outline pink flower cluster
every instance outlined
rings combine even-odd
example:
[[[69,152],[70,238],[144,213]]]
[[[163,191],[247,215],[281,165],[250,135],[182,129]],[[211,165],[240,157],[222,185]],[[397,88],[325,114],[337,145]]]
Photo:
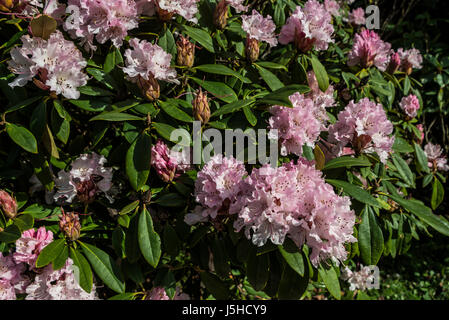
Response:
[[[15,8],[15,12],[18,16],[28,18],[32,18],[40,14],[40,9],[42,9],[43,14],[47,15],[52,17],[58,21],[62,21],[62,16],[64,15],[66,6],[64,4],[60,4],[57,0],[19,0]]]
[[[328,12],[333,16],[337,17],[340,16],[340,6],[338,2],[334,0],[325,0],[324,2],[324,6],[327,12]]]
[[[177,73],[170,65],[172,56],[164,51],[161,47],[155,44],[154,45],[149,42],[135,38],[134,38],[129,41],[129,43],[132,48],[125,51],[125,66],[122,70],[128,75],[128,79],[132,82],[137,82],[140,77],[146,80],[150,80],[152,78],[178,84],[180,83],[176,78]]]
[[[242,195],[244,178],[247,174],[243,163],[233,158],[229,158],[218,154],[211,158],[198,174],[195,184],[195,193],[196,201],[202,206],[197,206],[192,213],[186,215],[185,220],[187,224],[191,225],[200,222],[206,221],[210,218],[214,219],[219,215],[236,214],[240,209],[239,199]]]
[[[348,56],[348,65],[351,66],[359,65],[365,68],[371,67],[372,65],[376,66],[379,70],[384,71],[386,70],[390,56],[391,44],[388,43],[381,40],[379,36],[376,32],[365,29],[358,34],[355,35],[353,47]]]
[[[321,108],[316,106],[313,100],[299,93],[295,93],[289,97],[293,105],[293,108],[278,106],[273,106],[270,110],[272,116],[269,120],[269,137],[273,139],[277,137],[280,141],[281,147],[281,154],[285,156],[292,153],[298,155],[302,155],[302,149],[303,145],[307,145],[313,147],[321,132],[326,129],[324,124],[327,119],[326,113]]]
[[[366,23],[365,12],[363,8],[359,8],[352,10],[349,14],[348,19],[350,23],[354,25],[363,25]]]
[[[170,298],[163,287],[154,287],[149,293],[145,300],[170,300]],[[179,287],[177,287],[176,290],[175,295],[172,300],[190,300],[190,296],[189,295],[185,293],[181,293]]]
[[[49,265],[41,269],[36,268],[36,260],[40,253],[47,245],[53,241],[53,233],[42,227],[37,230],[31,229],[23,232],[21,238],[16,241],[16,251],[4,257],[0,252],[0,300],[15,300],[18,293],[22,294],[26,294],[25,300],[92,300],[97,298],[94,285],[91,293],[86,293],[79,285],[75,278],[73,270],[73,261],[69,258],[63,268],[56,271]]]
[[[277,168],[273,168],[267,165],[259,169],[254,169],[251,175],[246,180],[248,190],[243,198],[241,209],[234,224],[235,229],[239,231],[244,228],[246,236],[257,246],[263,246],[269,238],[273,244],[279,245],[283,243],[287,235],[299,246],[306,244],[312,249],[310,258],[313,265],[317,266],[320,261],[330,258],[336,262],[346,260],[347,254],[343,244],[347,242],[353,242],[357,240],[352,236],[355,219],[354,213],[350,208],[351,203],[349,198],[336,195],[331,186],[325,183],[320,171],[316,170],[313,164],[301,158],[297,164],[289,163]]]
[[[416,117],[418,111],[420,107],[420,104],[418,99],[415,95],[411,94],[409,96],[405,97],[403,97],[400,103],[400,107],[405,113],[408,117],[412,118]]]
[[[350,285],[349,289],[352,291],[359,289],[360,290],[366,290],[368,286],[366,285],[373,283],[374,279],[374,276],[370,268],[371,267],[361,265],[360,271],[351,271],[347,266],[343,270],[342,275],[342,279],[347,281]]]
[[[193,213],[186,215],[185,220],[188,224],[207,221],[209,217],[214,218],[219,214],[238,214],[237,218],[234,223],[236,233],[244,229],[247,237],[252,239],[253,243],[258,246],[264,245],[269,238],[272,243],[279,245],[283,243],[287,235],[299,246],[306,244],[312,249],[311,260],[316,267],[322,260],[330,258],[336,262],[346,260],[345,243],[357,241],[352,235],[355,218],[354,212],[350,208],[351,203],[349,198],[336,195],[331,186],[325,183],[320,171],[316,170],[313,163],[300,158],[296,165],[292,162],[276,168],[266,165],[258,169],[254,169],[249,177],[244,178],[247,174],[242,164],[232,158],[228,159],[218,155],[211,159],[198,174],[195,192],[196,200],[202,205],[197,207]]]
[[[226,3],[235,9],[237,13],[244,12],[245,12],[248,10],[248,6],[244,6],[243,4],[244,0],[226,0]]]
[[[95,153],[83,154],[78,158],[72,162],[70,171],[61,170],[58,174],[55,184],[56,191],[54,195],[54,201],[62,201],[70,203],[77,197],[80,202],[89,203],[93,201],[98,193],[102,192],[111,203],[115,200],[109,195],[112,187],[112,168],[103,167],[107,160],[102,156]]]
[[[443,156],[443,151],[440,145],[436,144],[429,143],[424,147],[424,151],[428,159],[428,164],[429,168],[433,168],[434,170],[445,171],[449,171],[449,166],[447,163],[447,158],[444,154]]]
[[[197,5],[200,0],[154,0],[157,7],[168,12],[177,14],[183,16],[187,20],[192,22],[197,23],[195,16],[198,11]]]
[[[334,31],[334,29],[331,23],[332,17],[330,13],[325,9],[324,5],[315,0],[309,0],[305,3],[304,8],[298,6],[292,15],[288,18],[286,24],[282,27],[279,39],[280,44],[287,44],[293,41],[297,47],[305,53],[314,47],[317,50],[327,50],[328,44],[335,41],[331,37]]]
[[[189,159],[187,157],[187,153],[183,152],[177,152],[169,149],[167,145],[161,140],[158,140],[156,144],[152,147],[151,152],[151,164],[156,171],[158,175],[163,181],[168,182],[180,176],[184,172],[190,169]]]
[[[84,86],[87,82],[88,77],[83,71],[87,64],[81,53],[71,41],[66,41],[63,35],[60,31],[56,31],[50,35],[48,41],[38,37],[32,37],[25,35],[21,38],[23,45],[20,47],[14,47],[11,51],[11,55],[12,59],[8,62],[9,69],[18,76],[13,82],[9,84],[12,87],[23,86],[29,81],[38,75],[38,81],[42,89],[50,90],[69,99],[78,99],[80,95],[78,87]]]
[[[266,42],[271,46],[276,46],[278,42],[275,33],[276,26],[269,15],[265,18],[255,10],[253,10],[251,15],[242,15],[242,26],[243,30],[247,33],[248,38]]]
[[[313,71],[308,71],[307,76],[308,84],[311,90],[304,96],[313,100],[317,110],[315,112],[320,115],[318,118],[324,122],[327,120],[326,108],[335,106],[334,92],[334,88],[331,84],[325,92],[322,92],[320,88],[315,74]]]
[[[403,48],[399,48],[397,52],[401,61],[400,70],[407,73],[411,73],[412,68],[413,69],[421,69],[423,60],[422,55],[421,55],[419,50],[415,49],[404,50]]]
[[[356,103],[352,100],[344,110],[338,114],[338,121],[329,127],[329,142],[335,144],[335,154],[341,155],[345,147],[350,144],[357,153],[371,153],[376,152],[383,163],[385,163],[392,149],[394,141],[394,136],[390,137],[393,132],[393,125],[388,119],[382,105],[371,101],[367,97]]]
[[[138,28],[138,19],[136,3],[132,0],[110,0],[106,1],[90,0],[69,0],[67,8],[71,14],[66,20],[64,24],[64,29],[74,38],[81,38],[81,43],[89,50],[96,50],[96,46],[93,44],[94,38],[101,44],[106,43],[110,39],[116,48],[121,46],[130,29]]]

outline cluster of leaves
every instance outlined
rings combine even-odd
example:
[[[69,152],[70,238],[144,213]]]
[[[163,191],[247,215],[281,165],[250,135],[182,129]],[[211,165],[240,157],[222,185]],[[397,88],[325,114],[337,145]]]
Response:
[[[281,247],[270,244],[257,248],[243,234],[235,233],[230,218],[217,225],[205,224],[192,227],[185,224],[184,216],[194,208],[193,188],[199,166],[169,184],[164,184],[150,167],[151,147],[158,138],[170,142],[172,131],[181,127],[191,132],[193,119],[192,104],[196,90],[200,88],[211,96],[211,120],[204,128],[229,129],[267,129],[268,109],[271,105],[292,106],[288,98],[294,92],[308,93],[307,70],[313,70],[323,92],[331,83],[337,91],[337,106],[329,109],[331,123],[348,102],[347,93],[356,101],[364,97],[382,103],[395,127],[394,153],[385,167],[376,156],[340,157],[325,163],[320,149],[305,148],[304,156],[319,163],[327,181],[338,191],[351,197],[358,223],[354,231],[358,242],[348,246],[351,261],[375,266],[383,256],[395,257],[408,251],[414,239],[437,232],[449,236],[449,220],[432,212],[443,203],[445,177],[427,166],[427,158],[417,140],[420,135],[415,121],[404,121],[397,106],[403,95],[414,93],[423,102],[421,80],[399,72],[392,76],[374,69],[348,68],[346,61],[356,30],[340,18],[334,18],[335,42],[324,52],[299,53],[292,45],[270,48],[262,43],[260,59],[252,64],[245,59],[245,35],[238,16],[230,17],[224,31],[216,30],[212,20],[215,1],[203,0],[199,3],[199,24],[193,25],[179,18],[163,24],[156,19],[144,19],[130,35],[155,42],[173,56],[173,66],[177,54],[175,40],[177,32],[188,36],[198,47],[193,68],[176,67],[182,85],[176,86],[161,83],[161,96],[155,103],[146,101],[137,87],[126,81],[122,70],[124,50],[102,44],[89,60],[86,71],[91,77],[88,84],[80,89],[81,97],[76,100],[52,97],[32,86],[12,89],[7,85],[14,77],[5,66],[10,50],[27,30],[27,21],[5,18],[1,20],[2,35],[0,77],[2,124],[0,128],[0,186],[13,192],[19,203],[19,216],[12,221],[0,216],[0,250],[7,252],[23,230],[42,225],[57,234],[57,239],[43,250],[37,262],[38,267],[50,264],[57,270],[69,256],[80,269],[80,285],[88,292],[94,279],[107,285],[101,291],[103,298],[136,299],[154,286],[162,286],[172,298],[177,286],[194,298],[238,299],[257,298],[297,299],[310,296],[311,284],[323,284],[335,299],[343,297],[339,268],[326,263],[315,269],[310,263],[306,246],[300,249],[287,240]],[[91,151],[104,155],[115,169],[113,183],[119,191],[112,205],[102,199],[83,207],[76,203],[65,209],[82,213],[81,239],[74,242],[66,240],[56,224],[62,208],[45,204],[43,192],[29,196],[29,179],[34,173],[49,192],[54,188],[53,172],[67,168],[79,154]],[[279,30],[300,0],[257,1],[253,6],[265,15],[271,15]],[[284,163],[291,158],[280,158]],[[427,63],[429,70],[435,67]]]

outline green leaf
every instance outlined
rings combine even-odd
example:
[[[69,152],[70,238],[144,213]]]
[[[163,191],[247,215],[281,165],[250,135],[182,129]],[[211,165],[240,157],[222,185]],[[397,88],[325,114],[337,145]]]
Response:
[[[320,265],[318,272],[326,287],[331,294],[335,299],[340,300],[341,298],[341,290],[339,280],[336,272],[334,268],[332,267],[328,269],[327,269]]]
[[[416,143],[414,143],[414,148],[419,170],[426,173],[430,173],[430,169],[428,166],[428,161],[427,156],[421,147]]]
[[[181,242],[175,230],[170,224],[166,224],[165,228],[164,229],[163,237],[164,241],[163,242],[165,251],[173,257],[174,257],[178,254],[181,244]]]
[[[345,156],[341,157],[335,158],[331,160],[324,166],[323,170],[328,170],[347,167],[347,168],[352,167],[367,167],[371,166],[371,162],[368,159],[364,158],[355,158],[348,156]]]
[[[92,270],[88,262],[84,256],[79,252],[71,247],[70,250],[70,257],[73,261],[74,265],[79,269],[75,273],[75,278],[79,284],[82,289],[88,293],[92,292],[93,279],[93,275]]]
[[[257,65],[265,68],[276,69],[282,69],[286,71],[288,71],[288,68],[285,66],[281,64],[276,63],[268,61],[261,61],[253,64],[257,64]]]
[[[289,99],[291,95],[297,92],[306,93],[310,91],[310,87],[303,85],[288,85],[264,96],[262,99],[257,100],[257,104],[276,105],[292,107],[294,107]]]
[[[244,83],[249,83],[251,82],[248,78],[244,77],[239,73],[233,70],[226,66],[219,64],[204,64],[206,65],[201,65],[194,68],[198,70],[208,73],[216,74],[235,77],[240,80]]]
[[[6,244],[15,242],[15,241],[21,237],[21,232],[18,226],[14,224],[7,226],[3,231],[0,232],[0,242],[6,243]]]
[[[188,35],[194,40],[204,47],[204,48],[210,52],[214,53],[215,52],[213,44],[213,41],[208,32],[198,28],[191,27],[184,25],[183,27],[187,35]]]
[[[168,102],[160,102],[160,106],[163,111],[173,118],[184,122],[193,122],[193,117],[189,115],[185,112],[177,107],[178,106],[173,103],[171,103],[167,101]]]
[[[33,228],[34,222],[34,217],[28,214],[21,214],[14,219],[14,224],[19,228],[21,232],[23,232],[32,228]]]
[[[121,54],[119,49],[114,46],[112,46],[111,50],[106,57],[103,70],[106,74],[111,72],[115,67],[117,65],[123,63],[123,58]]]
[[[80,87],[77,89],[81,92],[79,93],[90,96],[112,96],[113,94],[113,93],[109,91],[98,87],[88,86],[82,86],[84,87]]]
[[[256,65],[258,68],[259,73],[262,78],[267,84],[272,91],[275,91],[279,89],[284,87],[284,85],[279,79],[279,78],[270,71],[266,69]]]
[[[53,270],[59,270],[64,267],[69,256],[69,248],[68,246],[64,246],[63,250],[61,252],[52,262],[52,266]]]
[[[145,259],[149,264],[155,268],[157,267],[161,254],[161,241],[159,235],[154,231],[153,224],[151,216],[145,208],[141,213],[139,217],[138,234],[138,238],[139,246],[143,255]]]
[[[402,153],[409,153],[414,151],[413,147],[405,140],[403,138],[399,137],[396,136],[395,139],[393,146],[394,147],[392,147],[395,152]]]
[[[132,217],[130,221],[128,230],[126,231],[125,242],[125,249],[126,257],[131,263],[135,263],[141,257],[140,250],[138,240],[138,235],[139,215],[137,214]]]
[[[362,215],[362,221],[359,227],[358,232],[359,247],[362,258],[365,264],[370,265],[376,265],[382,255],[384,247],[384,239],[382,231],[377,221],[377,219],[372,209],[367,206],[364,211]]]
[[[135,201],[129,204],[122,208],[122,209],[119,213],[119,215],[125,215],[135,210],[139,204],[140,202],[139,200],[135,200]]]
[[[317,58],[316,56],[312,56],[311,61],[313,70],[316,76],[319,87],[322,92],[324,92],[328,89],[329,85],[329,80],[328,75],[325,68]]]
[[[297,273],[302,277],[304,276],[305,272],[304,258],[303,255],[299,250],[297,246],[292,243],[291,241],[285,241],[285,242],[282,246],[278,246],[278,248],[280,252],[289,266]]]
[[[190,78],[194,81],[204,89],[219,99],[227,103],[231,103],[236,101],[239,99],[238,98],[235,92],[230,87],[225,84],[221,82],[209,81],[202,80],[192,77]]]
[[[114,79],[111,75],[106,73],[102,70],[94,68],[87,68],[86,70],[88,74],[92,75],[98,82],[104,85],[109,89],[113,89],[117,90],[118,87]]]
[[[182,132],[184,136],[180,137],[177,134],[172,137],[172,132],[178,129],[164,123],[160,123],[154,122],[152,124],[158,133],[160,135],[165,139],[184,146],[190,146],[190,140],[191,140],[190,136],[188,132]]]
[[[413,188],[415,188],[414,176],[406,161],[396,154],[392,154],[392,159],[394,164],[403,180],[410,186]]]
[[[212,241],[210,248],[212,254],[215,273],[220,277],[224,279],[228,277],[231,270],[229,264],[229,258],[226,249],[224,241],[221,239],[214,238]]]
[[[25,150],[31,153],[37,153],[38,151],[37,146],[37,142],[35,138],[31,132],[23,126],[17,125],[10,123],[6,123],[6,131],[10,137],[14,142],[20,146]]]
[[[248,106],[244,106],[243,109],[245,116],[248,121],[251,125],[252,126],[256,126],[257,122],[257,118]]]
[[[142,133],[130,147],[127,152],[126,157],[126,173],[129,179],[130,183],[134,190],[138,191],[146,184],[150,172],[151,164],[151,137],[146,133]]]
[[[5,114],[19,110],[29,106],[35,102],[43,98],[40,96],[36,96],[19,102],[6,110],[5,113]]]
[[[269,255],[267,254],[259,255],[251,254],[247,262],[247,270],[246,268],[248,280],[253,288],[258,291],[263,290],[268,282],[269,276]]]
[[[76,106],[81,109],[88,111],[95,112],[101,112],[105,110],[105,109],[109,104],[109,103],[101,101],[95,100],[92,101],[88,100],[69,100],[70,103]]]
[[[158,45],[163,48],[165,52],[169,53],[172,55],[172,59],[174,59],[177,53],[177,49],[175,41],[172,33],[169,28],[167,28],[159,39],[158,41]]]
[[[326,182],[332,185],[337,188],[342,188],[345,193],[346,193],[353,198],[363,203],[380,208],[382,208],[382,207],[378,201],[366,191],[363,189],[357,186],[352,184],[345,181],[329,179],[326,179]]]
[[[186,198],[177,193],[169,193],[162,196],[158,199],[153,201],[153,202],[165,207],[181,207],[186,205]]]
[[[108,112],[97,115],[90,119],[89,121],[100,121],[98,120],[107,121],[141,121],[145,120],[145,118],[125,113],[118,112],[114,111],[110,112]]]
[[[66,243],[65,239],[57,239],[48,244],[41,252],[38,257],[36,262],[36,266],[37,268],[41,268],[47,265],[52,262],[61,254],[63,250],[66,245]]]
[[[92,266],[95,272],[98,276],[107,286],[113,290],[118,293],[125,293],[125,284],[122,279],[119,269],[115,262],[107,253],[96,247],[92,245],[78,241],[81,245],[84,253],[87,258]]]
[[[225,105],[221,107],[212,114],[211,117],[214,117],[219,116],[224,114],[228,114],[234,112],[252,104],[255,100],[251,99],[247,99],[245,100],[241,100],[230,103]]]
[[[228,298],[230,294],[229,290],[226,284],[221,281],[217,276],[208,272],[201,272],[200,275],[201,280],[206,287],[209,292],[217,299],[220,300],[224,300]]]
[[[444,188],[440,181],[435,176],[433,184],[433,188],[431,200],[431,206],[433,210],[434,210],[440,206],[444,199],[444,192],[445,194]]]
[[[61,117],[60,116],[55,107],[52,111],[51,114],[51,123],[52,131],[60,141],[66,144],[68,141],[70,133],[70,122]]]
[[[31,115],[30,124],[30,129],[33,134],[37,139],[38,141],[42,138],[46,125],[47,118],[46,103],[44,102],[40,102],[34,109]]]
[[[298,300],[305,292],[308,286],[309,280],[309,270],[308,265],[305,269],[305,273],[303,277],[302,277],[288,265],[285,265],[281,278],[279,285],[278,294],[278,298],[281,300]]]

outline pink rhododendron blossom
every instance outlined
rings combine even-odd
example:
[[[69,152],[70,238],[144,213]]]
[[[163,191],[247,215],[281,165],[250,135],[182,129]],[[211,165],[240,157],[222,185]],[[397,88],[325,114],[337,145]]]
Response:
[[[16,250],[13,255],[14,260],[17,264],[22,262],[28,264],[31,269],[35,269],[35,264],[38,256],[44,247],[53,241],[53,234],[51,231],[47,231],[44,226],[39,228],[38,230],[32,229],[23,232],[20,238],[16,242]]]
[[[428,164],[429,168],[433,168],[434,170],[445,171],[449,171],[449,166],[447,163],[447,158],[444,154],[443,156],[443,151],[440,145],[436,144],[429,143],[424,147],[424,151],[428,159]]]
[[[112,181],[112,168],[103,167],[107,160],[102,156],[95,153],[83,154],[78,158],[72,162],[70,171],[61,170],[58,174],[55,184],[56,192],[54,195],[54,201],[62,201],[70,203],[77,197],[80,202],[89,203],[93,201],[98,193],[102,192],[111,203],[114,201],[111,195]]]
[[[351,271],[347,266],[342,272],[342,279],[347,281],[350,285],[350,290],[353,291],[358,289],[363,291],[367,289],[369,284],[372,284],[374,280],[374,275],[369,267],[361,265],[360,271]]]
[[[235,9],[237,13],[244,12],[245,12],[248,10],[248,6],[244,6],[243,4],[244,0],[226,0],[226,3]]]
[[[170,300],[169,296],[166,293],[165,289],[162,287],[154,287],[150,292],[148,298],[147,296],[147,300]]]
[[[0,301],[3,300],[16,300],[16,294],[14,286],[7,280],[1,279],[0,280]]]
[[[129,41],[129,43],[132,48],[125,51],[125,66],[122,70],[128,75],[128,79],[132,82],[137,82],[140,77],[146,80],[152,78],[178,84],[180,83],[176,78],[177,73],[170,65],[172,56],[164,51],[160,46],[151,44],[145,40],[141,40],[134,38]]]
[[[174,13],[180,15],[189,21],[196,23],[198,22],[195,16],[199,9],[197,8],[199,0],[154,0],[157,7],[165,11],[170,13]]]
[[[282,27],[279,39],[280,44],[287,44],[293,41],[297,47],[304,52],[309,51],[313,47],[317,50],[327,50],[328,44],[335,41],[331,37],[334,31],[331,21],[332,18],[330,13],[326,11],[324,5],[315,0],[310,0],[305,3],[304,8],[298,6],[291,16],[287,20],[286,24]]]
[[[364,68],[370,67],[373,65],[377,67],[380,71],[385,71],[389,61],[391,45],[389,43],[382,41],[376,32],[368,30],[363,30],[363,31],[355,35],[353,47],[348,56],[348,65],[351,66],[359,65]]]
[[[316,107],[314,101],[299,93],[295,93],[289,97],[293,105],[293,108],[278,106],[273,106],[270,110],[272,116],[269,120],[269,136],[274,139],[275,138],[271,130],[277,130],[277,137],[279,138],[281,146],[281,155],[291,154],[302,155],[302,146],[307,145],[313,147],[321,131],[325,130],[324,121],[327,120],[325,113],[323,114],[322,110]]]
[[[47,41],[37,37],[32,37],[25,35],[21,38],[23,45],[20,47],[14,47],[11,51],[11,55],[12,59],[8,62],[9,69],[18,76],[13,82],[9,84],[11,87],[22,86],[35,77],[39,75],[39,81],[45,89],[53,91],[57,94],[61,94],[68,99],[78,99],[80,95],[78,87],[84,86],[87,82],[88,76],[82,71],[87,64],[81,53],[71,41],[66,41],[60,31],[55,31]]]
[[[0,251],[0,280],[4,280],[8,281],[13,285],[23,282],[23,277],[22,273],[27,269],[23,263],[16,263],[14,259],[12,254],[4,256]]]
[[[351,203],[349,197],[338,197],[331,186],[325,183],[320,171],[316,170],[312,162],[300,159],[297,164],[289,163],[277,168],[266,165],[259,169],[254,169],[250,176],[246,180],[248,192],[244,195],[238,218],[234,224],[236,231],[245,230],[245,234],[256,246],[263,246],[268,239],[274,244],[278,245],[282,244],[288,235],[299,247],[306,243],[312,251],[310,258],[313,265],[317,266],[320,261],[330,258],[336,262],[346,260],[347,254],[343,244],[347,242],[353,242],[357,240],[352,236],[355,219],[354,213],[350,208]]]
[[[101,45],[110,40],[116,48],[121,46],[130,29],[138,28],[138,16],[136,3],[132,0],[111,0],[107,1],[89,0],[68,0],[68,9],[71,14],[66,20],[64,24],[65,31],[68,31],[72,38],[81,38],[81,43],[86,49],[97,50],[93,43],[94,37]]]
[[[412,69],[421,69],[423,60],[422,55],[421,55],[419,50],[415,49],[403,50],[405,49],[400,48],[397,52],[400,58],[401,63],[400,68],[400,70],[409,74],[411,73]]]
[[[335,106],[334,92],[334,88],[331,84],[325,92],[323,92],[320,90],[315,74],[312,70],[307,73],[308,84],[311,90],[311,91],[305,94],[305,97],[313,100],[317,109],[316,113],[317,112],[322,115],[319,118],[324,121],[328,120],[327,119],[326,108]]]
[[[255,10],[253,10],[251,15],[242,15],[242,26],[243,30],[247,33],[248,38],[266,42],[271,46],[277,46],[277,39],[274,33],[276,28],[276,26],[269,15],[265,18]]]
[[[65,13],[66,5],[62,4],[57,0],[19,0],[14,8],[14,12],[18,17],[27,19],[31,19],[38,16],[42,13],[46,15],[50,16],[55,19],[58,23],[62,23],[62,17]]]
[[[386,71],[390,74],[394,74],[399,68],[401,65],[401,61],[399,53],[395,52],[393,51],[395,50],[391,50],[390,60],[388,64],[387,69]]]
[[[89,293],[85,292],[80,286],[75,278],[74,267],[72,259],[68,258],[65,265],[61,270],[54,271],[51,265],[49,265],[39,272],[36,275],[33,282],[26,287],[26,300],[97,300],[98,298],[95,289],[95,284],[93,284],[92,291]]]
[[[202,221],[207,221],[209,217],[214,219],[219,215],[233,214],[240,210],[239,201],[244,185],[243,179],[247,174],[243,163],[233,158],[229,158],[218,154],[211,158],[198,173],[195,185],[195,194],[196,200],[201,206],[196,207],[193,213],[187,214],[185,218],[186,223],[193,224]]]
[[[366,23],[365,12],[363,8],[359,8],[352,10],[349,14],[348,19],[349,23],[353,24],[354,25],[363,25]]]
[[[344,147],[350,144],[357,153],[371,153],[376,152],[383,163],[385,163],[392,149],[394,141],[394,136],[390,137],[393,132],[393,125],[388,119],[382,105],[371,101],[367,97],[356,103],[352,100],[344,110],[338,114],[338,121],[329,127],[329,142],[336,145],[337,154],[341,155]]]
[[[162,140],[158,140],[156,144],[152,147],[151,152],[151,164],[155,169],[160,178],[166,182],[172,181],[173,179],[178,177],[184,172],[190,169],[189,159],[186,159],[185,155],[181,152],[177,152],[170,150],[166,144]]]
[[[324,6],[327,12],[328,12],[333,16],[337,17],[340,16],[340,6],[337,1],[333,0],[325,0],[324,2]]]
[[[400,107],[405,113],[408,117],[412,118],[416,117],[418,111],[420,107],[420,104],[418,99],[415,95],[411,94],[409,96],[405,97],[403,97],[400,103]]]

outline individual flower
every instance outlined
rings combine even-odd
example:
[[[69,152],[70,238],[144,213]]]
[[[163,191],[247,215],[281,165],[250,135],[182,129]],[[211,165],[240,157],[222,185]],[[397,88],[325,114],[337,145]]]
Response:
[[[350,198],[337,196],[331,186],[325,183],[320,171],[316,170],[313,163],[300,158],[297,164],[289,163],[277,168],[266,165],[253,171],[246,181],[248,191],[242,200],[241,209],[233,226],[237,232],[244,229],[246,235],[256,246],[262,246],[269,240],[276,245],[282,245],[288,235],[299,247],[305,244],[312,250],[310,257],[313,265],[317,266],[319,262],[330,258],[337,263],[346,260],[347,256],[344,243],[357,241],[352,234],[355,221],[355,214],[350,208]]]
[[[176,78],[176,71],[172,68],[170,66],[172,56],[164,51],[160,46],[151,44],[145,40],[141,40],[134,38],[129,41],[129,43],[132,48],[125,51],[125,66],[123,70],[127,75],[128,80],[135,83],[141,79],[146,80],[155,79],[169,82],[179,84],[179,82]]]
[[[243,30],[247,33],[246,44],[246,54],[248,59],[252,62],[256,61],[258,59],[259,55],[260,42],[262,41],[266,42],[271,46],[277,46],[277,39],[274,33],[276,26],[272,20],[271,16],[267,16],[267,18],[265,18],[255,10],[253,10],[251,15],[242,15],[242,26]]]
[[[80,95],[78,88],[86,84],[88,77],[83,71],[87,64],[81,53],[71,41],[66,41],[60,31],[56,31],[50,35],[48,41],[37,37],[32,37],[25,35],[21,38],[23,45],[20,47],[14,47],[11,51],[12,60],[8,61],[9,70],[19,76],[14,81],[9,84],[12,87],[20,86],[21,87],[31,80],[42,89],[53,91],[57,94],[61,94],[68,99],[78,99]]]
[[[39,228],[38,230],[32,229],[23,232],[20,238],[16,242],[16,250],[13,255],[14,261],[17,263],[24,263],[28,264],[31,270],[35,269],[35,264],[38,256],[44,247],[53,241],[53,234],[51,231],[47,231],[44,226]]]
[[[192,67],[194,63],[195,55],[195,45],[186,38],[181,35],[179,35],[179,39],[176,43],[177,49],[177,64],[180,66]]]
[[[200,172],[198,172],[197,179],[195,183],[195,195],[196,201],[202,206],[197,206],[193,213],[187,214],[185,218],[186,223],[190,225],[202,221],[207,221],[209,217],[214,220],[219,215],[235,214],[240,209],[239,198],[241,196],[244,186],[243,178],[247,174],[243,163],[232,157],[229,158],[219,154],[212,157],[204,166]]]
[[[77,197],[79,201],[86,204],[93,202],[99,193],[103,193],[111,203],[115,200],[111,197],[112,179],[112,168],[103,167],[107,160],[102,156],[95,153],[83,154],[78,158],[72,162],[70,171],[61,170],[58,174],[55,184],[56,191],[54,195],[54,200],[70,203]]]
[[[336,17],[340,16],[340,6],[337,1],[333,0],[325,0],[324,3],[325,10],[331,14],[331,15]]]
[[[388,119],[382,105],[371,101],[367,97],[356,103],[352,100],[344,110],[339,113],[337,122],[329,127],[329,142],[336,145],[336,154],[341,155],[344,148],[349,144],[354,149],[357,154],[362,153],[371,153],[376,152],[383,163],[385,164],[394,143],[394,136],[390,136],[393,132],[393,125]]]
[[[98,298],[96,292],[95,284],[93,284],[92,290],[89,294],[83,290],[78,283],[75,277],[76,266],[74,266],[72,259],[68,258],[65,265],[62,269],[55,271],[50,264],[39,272],[36,275],[33,282],[27,286],[26,291],[27,296],[26,296],[25,300],[97,300]]]
[[[14,219],[17,214],[17,203],[16,201],[10,194],[3,190],[0,190],[0,208],[3,212],[7,218],[9,218]]]
[[[389,43],[382,41],[376,32],[365,29],[358,34],[355,35],[353,47],[348,56],[348,65],[351,66],[359,65],[364,68],[375,66],[381,71],[385,71],[389,60],[391,45]]]
[[[420,104],[418,99],[415,95],[411,94],[409,96],[405,97],[403,97],[400,103],[400,107],[405,113],[409,118],[413,118],[417,116],[417,113],[420,107]]]
[[[279,39],[280,44],[287,44],[293,41],[298,48],[305,53],[314,47],[317,50],[327,50],[328,44],[335,41],[331,37],[334,31],[334,29],[331,23],[332,18],[330,13],[326,11],[325,7],[316,0],[310,0],[305,3],[304,8],[298,6],[292,15],[288,18],[286,24],[282,27]]]
[[[347,266],[343,270],[342,275],[342,279],[347,281],[350,285],[349,290],[353,291],[358,289],[363,291],[367,289],[373,283],[374,279],[374,275],[370,267],[361,265],[360,271],[351,271]]]
[[[281,155],[291,154],[302,155],[302,147],[305,145],[313,147],[321,132],[325,129],[324,122],[327,118],[320,109],[316,107],[313,100],[299,93],[295,93],[288,98],[292,101],[293,108],[278,106],[273,106],[270,110],[272,116],[269,120],[269,136],[274,137],[273,130],[277,130],[277,135],[281,145]]]
[[[449,166],[447,163],[447,158],[444,154],[443,156],[443,151],[440,145],[436,144],[429,143],[424,147],[424,151],[426,155],[428,160],[428,164],[429,168],[433,168],[433,170],[445,171],[449,171]]]
[[[151,164],[156,171],[158,175],[163,181],[168,182],[172,181],[190,168],[189,159],[185,159],[183,152],[177,152],[169,149],[167,145],[161,140],[158,140],[156,144],[151,148]]]
[[[352,10],[349,14],[348,19],[349,23],[356,26],[360,25],[364,25],[366,22],[365,16],[365,12],[363,8],[359,8]]]
[[[95,38],[100,44],[104,44],[110,39],[115,47],[120,47],[123,43],[123,41],[128,34],[128,31],[138,27],[138,20],[137,7],[134,0],[117,0],[109,1],[87,0],[69,0],[67,9],[71,14],[65,21],[64,26],[65,30],[70,34],[72,38],[81,38],[81,43],[87,50],[96,50],[96,46],[93,43]]]
[[[400,58],[401,63],[400,68],[400,70],[408,74],[409,75],[412,73],[412,69],[421,69],[423,60],[422,55],[421,55],[419,50],[415,49],[404,50],[403,48],[399,48],[397,52]]]

